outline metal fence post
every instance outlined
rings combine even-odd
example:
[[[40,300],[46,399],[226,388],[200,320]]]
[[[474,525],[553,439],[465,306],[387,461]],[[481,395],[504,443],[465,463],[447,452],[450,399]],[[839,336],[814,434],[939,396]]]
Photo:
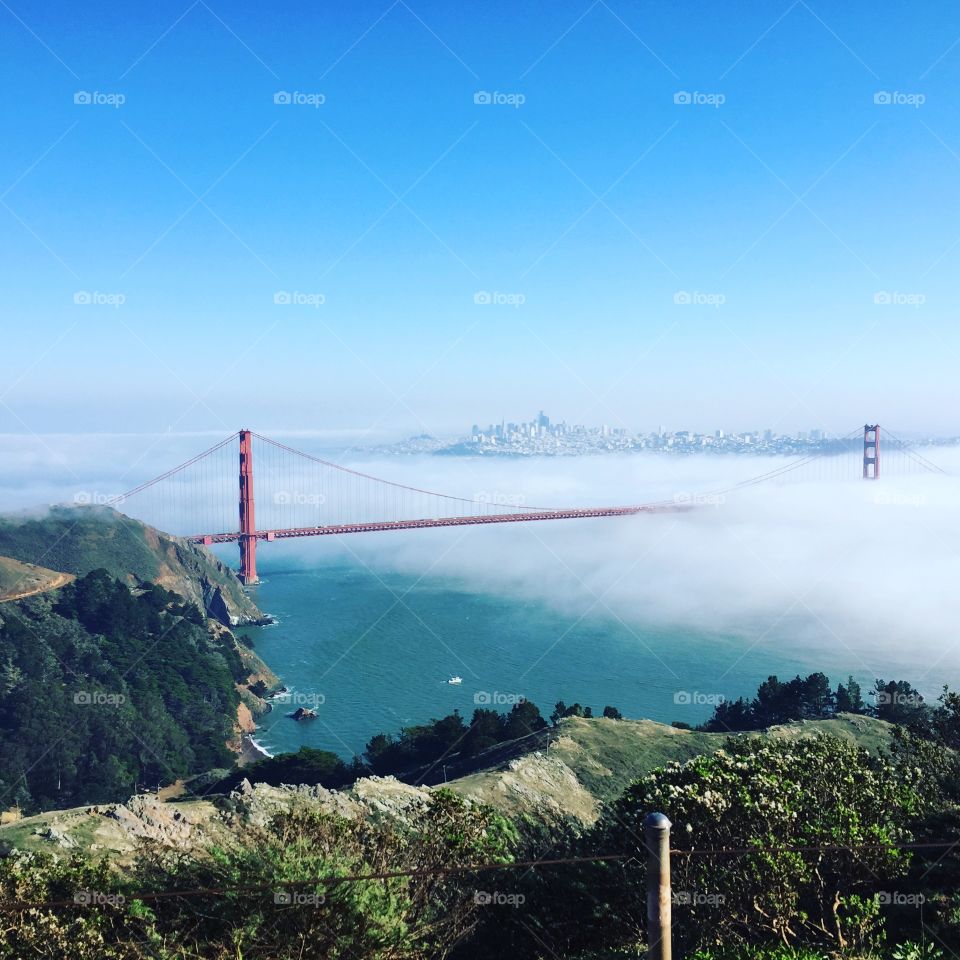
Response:
[[[644,819],[644,834],[647,853],[647,884],[648,960],[671,960],[672,948],[671,913],[670,848],[670,833],[671,823],[663,813],[650,813]]]

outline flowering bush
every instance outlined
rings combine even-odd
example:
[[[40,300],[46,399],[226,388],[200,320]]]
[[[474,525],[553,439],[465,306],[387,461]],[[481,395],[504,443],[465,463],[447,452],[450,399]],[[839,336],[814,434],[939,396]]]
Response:
[[[907,870],[908,855],[896,845],[911,840],[908,823],[921,809],[921,769],[875,755],[836,738],[826,736],[795,741],[760,740],[730,741],[726,750],[681,764],[675,762],[635,783],[610,811],[601,828],[607,846],[624,849],[642,847],[644,815],[660,810],[672,820],[672,872],[676,939],[688,948],[776,940],[786,945],[804,943],[843,948],[863,942],[879,928],[880,898],[874,895]],[[642,892],[642,878],[636,877],[635,894]]]

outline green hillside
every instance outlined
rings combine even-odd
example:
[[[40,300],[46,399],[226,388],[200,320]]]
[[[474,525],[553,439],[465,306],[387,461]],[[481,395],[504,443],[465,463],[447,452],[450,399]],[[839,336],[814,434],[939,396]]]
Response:
[[[588,825],[596,819],[604,803],[619,797],[631,782],[672,761],[682,762],[699,755],[715,753],[729,739],[727,734],[683,730],[648,720],[617,720],[569,717],[561,721],[546,749],[533,751],[452,782],[450,786],[461,795],[491,803],[507,814],[532,822],[555,819],[572,819]],[[828,734],[877,752],[890,744],[894,726],[884,721],[861,715],[842,714],[832,719],[784,724],[765,731],[736,734],[737,738],[799,739]]]
[[[140,783],[162,783],[232,762],[227,745],[233,734],[240,699],[237,687],[249,674],[231,640],[214,640],[198,608],[159,586],[135,593],[103,571],[93,571],[58,591],[4,605],[0,611],[0,795],[28,810],[123,799]]]
[[[0,555],[22,562],[78,576],[100,568],[130,584],[157,583],[194,602],[209,615],[226,623],[258,620],[263,616],[246,594],[234,573],[206,550],[163,533],[104,506],[56,506],[41,514],[17,514],[0,516]]]

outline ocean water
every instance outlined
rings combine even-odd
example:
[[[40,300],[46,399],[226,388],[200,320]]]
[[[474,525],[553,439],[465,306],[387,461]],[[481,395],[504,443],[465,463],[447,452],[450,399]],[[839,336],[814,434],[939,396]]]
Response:
[[[774,672],[783,679],[822,668],[835,681],[860,672],[861,663],[829,643],[814,648],[806,641],[790,642],[790,622],[783,622],[775,638],[705,632],[663,628],[601,616],[576,617],[558,612],[540,601],[474,591],[468,584],[446,577],[424,577],[380,571],[341,559],[307,566],[265,562],[253,594],[260,607],[277,618],[277,624],[243,631],[291,693],[292,701],[279,703],[261,720],[255,740],[270,753],[294,751],[305,745],[335,752],[346,758],[361,752],[370,737],[458,710],[468,719],[477,705],[508,709],[518,696],[534,701],[547,717],[557,700],[591,706],[597,715],[610,703],[628,717],[696,723],[708,718],[717,699],[754,694],[758,683]],[[317,704],[317,719],[297,722],[286,715],[299,704]],[[446,683],[454,674],[463,678],[460,686]],[[865,692],[873,677],[860,676]]]

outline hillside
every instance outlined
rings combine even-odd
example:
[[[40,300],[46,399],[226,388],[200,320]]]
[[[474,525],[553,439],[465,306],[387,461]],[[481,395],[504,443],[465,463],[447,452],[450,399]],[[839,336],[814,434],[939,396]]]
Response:
[[[619,796],[629,783],[672,761],[684,762],[695,756],[712,753],[721,748],[729,735],[679,729],[649,720],[617,720],[568,717],[559,724],[546,749],[526,753],[450,783],[451,788],[464,797],[491,803],[512,817],[537,821],[572,819],[585,826],[594,823],[603,804]],[[737,734],[737,737],[767,737],[789,739],[827,734],[858,743],[874,752],[889,745],[893,726],[883,721],[860,715],[843,714],[831,720],[805,721],[778,726],[762,732]]]
[[[579,829],[594,824],[604,804],[619,796],[630,782],[671,761],[681,761],[722,748],[726,735],[681,730],[649,720],[562,719],[548,748],[524,753],[519,746],[513,758],[465,778],[451,781],[445,785],[464,798],[486,802],[535,831],[566,820]],[[298,800],[317,804],[321,809],[346,815],[403,816],[406,809],[426,796],[431,788],[411,786],[390,777],[369,777],[340,792],[319,787],[278,787],[244,784],[228,798],[208,796],[195,784],[198,796],[164,803],[153,796],[138,796],[123,804],[89,806],[40,814],[0,828],[0,846],[57,853],[84,852],[96,857],[110,855],[115,865],[128,862],[142,838],[185,847],[203,848],[229,834],[232,819],[239,810],[259,821]],[[889,744],[893,726],[865,716],[842,715],[832,720],[794,723],[738,737],[792,739],[828,734],[859,744],[874,752]]]
[[[0,602],[20,599],[34,594],[56,589],[73,580],[73,575],[59,572],[19,561],[9,557],[0,556]]]
[[[280,687],[278,679],[250,648],[238,642],[229,625],[265,620],[234,574],[207,551],[103,507],[56,507],[42,513],[0,517],[0,605],[0,792],[22,808],[36,810],[76,803],[124,799],[142,783],[166,783],[250,757],[246,735],[255,730],[255,718],[271,708],[265,697]]]
[[[3,604],[0,610],[0,793],[26,810],[41,810],[72,803],[117,801],[131,795],[137,783],[166,783],[233,763],[243,722],[249,723],[256,700],[247,686],[251,681],[254,654],[241,646],[227,628],[206,619],[195,605],[157,585],[132,591],[125,583],[98,569],[77,578],[59,590]]]
[[[208,551],[179,538],[170,536],[104,506],[55,506],[39,515],[34,513],[0,516],[0,556],[51,571],[78,576],[96,569],[105,569],[113,576],[130,584],[155,583],[178,594],[194,603],[209,616],[227,625],[262,621],[264,615],[244,592],[237,576]]]

